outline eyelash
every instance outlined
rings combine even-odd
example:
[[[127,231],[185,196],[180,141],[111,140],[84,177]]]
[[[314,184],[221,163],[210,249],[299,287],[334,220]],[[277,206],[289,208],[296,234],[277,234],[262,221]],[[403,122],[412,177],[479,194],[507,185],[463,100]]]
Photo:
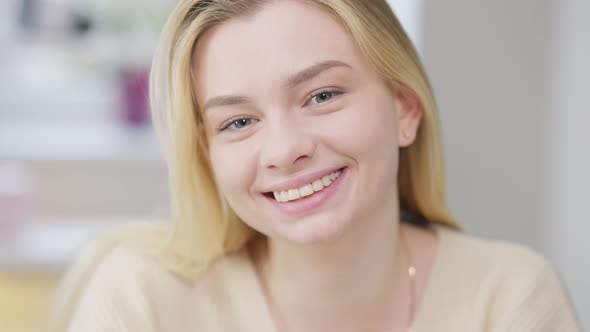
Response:
[[[331,101],[335,97],[342,95],[345,91],[340,88],[324,88],[317,92],[315,92],[309,95],[304,105],[305,107],[312,100],[322,94],[333,94],[332,98],[330,98],[327,102]],[[230,126],[235,124],[237,121],[244,120],[254,120],[253,118],[241,116],[237,116],[228,120],[221,125],[216,131],[221,132],[227,130]]]
[[[230,119],[222,124],[222,125],[217,131],[219,132],[224,131],[234,124],[238,121],[243,120],[254,120],[253,118],[241,116],[239,116]]]
[[[310,94],[305,104],[306,106],[309,102],[309,101],[318,96],[325,93],[329,93],[333,94],[333,97],[337,97],[341,95],[345,92],[343,89],[339,88],[324,88],[317,92]],[[329,99],[332,100],[332,99],[333,98]]]

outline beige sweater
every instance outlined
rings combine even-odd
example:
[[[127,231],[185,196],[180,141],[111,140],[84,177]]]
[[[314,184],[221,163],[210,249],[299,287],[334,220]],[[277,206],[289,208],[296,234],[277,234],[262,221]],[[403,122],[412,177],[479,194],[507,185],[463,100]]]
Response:
[[[274,327],[247,251],[242,251],[219,260],[194,284],[186,283],[147,258],[143,257],[124,247],[117,247],[101,262],[85,289],[68,331],[108,332],[187,332],[192,331],[223,332],[275,332]],[[426,291],[412,328],[412,332],[435,332],[439,331],[466,332],[490,331],[537,332],[569,332],[580,331],[572,307],[556,273],[544,259],[530,250],[521,246],[484,240],[439,227],[439,248]]]

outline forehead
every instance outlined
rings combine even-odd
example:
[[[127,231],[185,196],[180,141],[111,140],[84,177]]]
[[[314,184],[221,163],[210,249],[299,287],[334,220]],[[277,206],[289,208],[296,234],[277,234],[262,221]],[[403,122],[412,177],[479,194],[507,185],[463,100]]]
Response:
[[[213,94],[220,94],[240,92],[245,93],[258,87],[269,86],[279,86],[284,79],[294,72],[326,60],[337,60],[345,62],[353,66],[362,66],[362,57],[347,30],[330,15],[317,7],[297,1],[274,1],[265,6],[255,14],[250,16],[235,18],[216,26],[204,34],[196,45],[193,63],[193,70],[196,81],[197,95],[204,98]]]

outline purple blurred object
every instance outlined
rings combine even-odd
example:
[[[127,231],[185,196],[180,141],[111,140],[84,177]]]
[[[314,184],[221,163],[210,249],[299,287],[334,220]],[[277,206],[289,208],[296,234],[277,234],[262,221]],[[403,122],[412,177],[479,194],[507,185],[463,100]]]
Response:
[[[149,121],[149,98],[148,94],[149,86],[149,70],[144,68],[127,68],[122,70],[121,74],[123,106],[123,118],[126,124],[136,127],[147,125]]]

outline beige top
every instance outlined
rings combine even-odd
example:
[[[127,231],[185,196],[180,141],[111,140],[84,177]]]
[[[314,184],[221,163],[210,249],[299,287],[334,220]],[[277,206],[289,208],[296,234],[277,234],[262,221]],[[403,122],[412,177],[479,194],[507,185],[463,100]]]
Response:
[[[190,284],[178,278],[148,258],[143,257],[124,247],[117,247],[101,262],[85,289],[68,331],[103,332],[141,331],[146,332],[158,331],[257,332],[276,332],[250,257],[245,250],[222,258],[210,267],[195,284]],[[571,305],[557,274],[541,256],[522,246],[480,239],[438,226],[439,245],[431,275],[412,328],[413,332],[451,331],[456,332],[500,331],[529,332],[569,332],[580,331]]]

